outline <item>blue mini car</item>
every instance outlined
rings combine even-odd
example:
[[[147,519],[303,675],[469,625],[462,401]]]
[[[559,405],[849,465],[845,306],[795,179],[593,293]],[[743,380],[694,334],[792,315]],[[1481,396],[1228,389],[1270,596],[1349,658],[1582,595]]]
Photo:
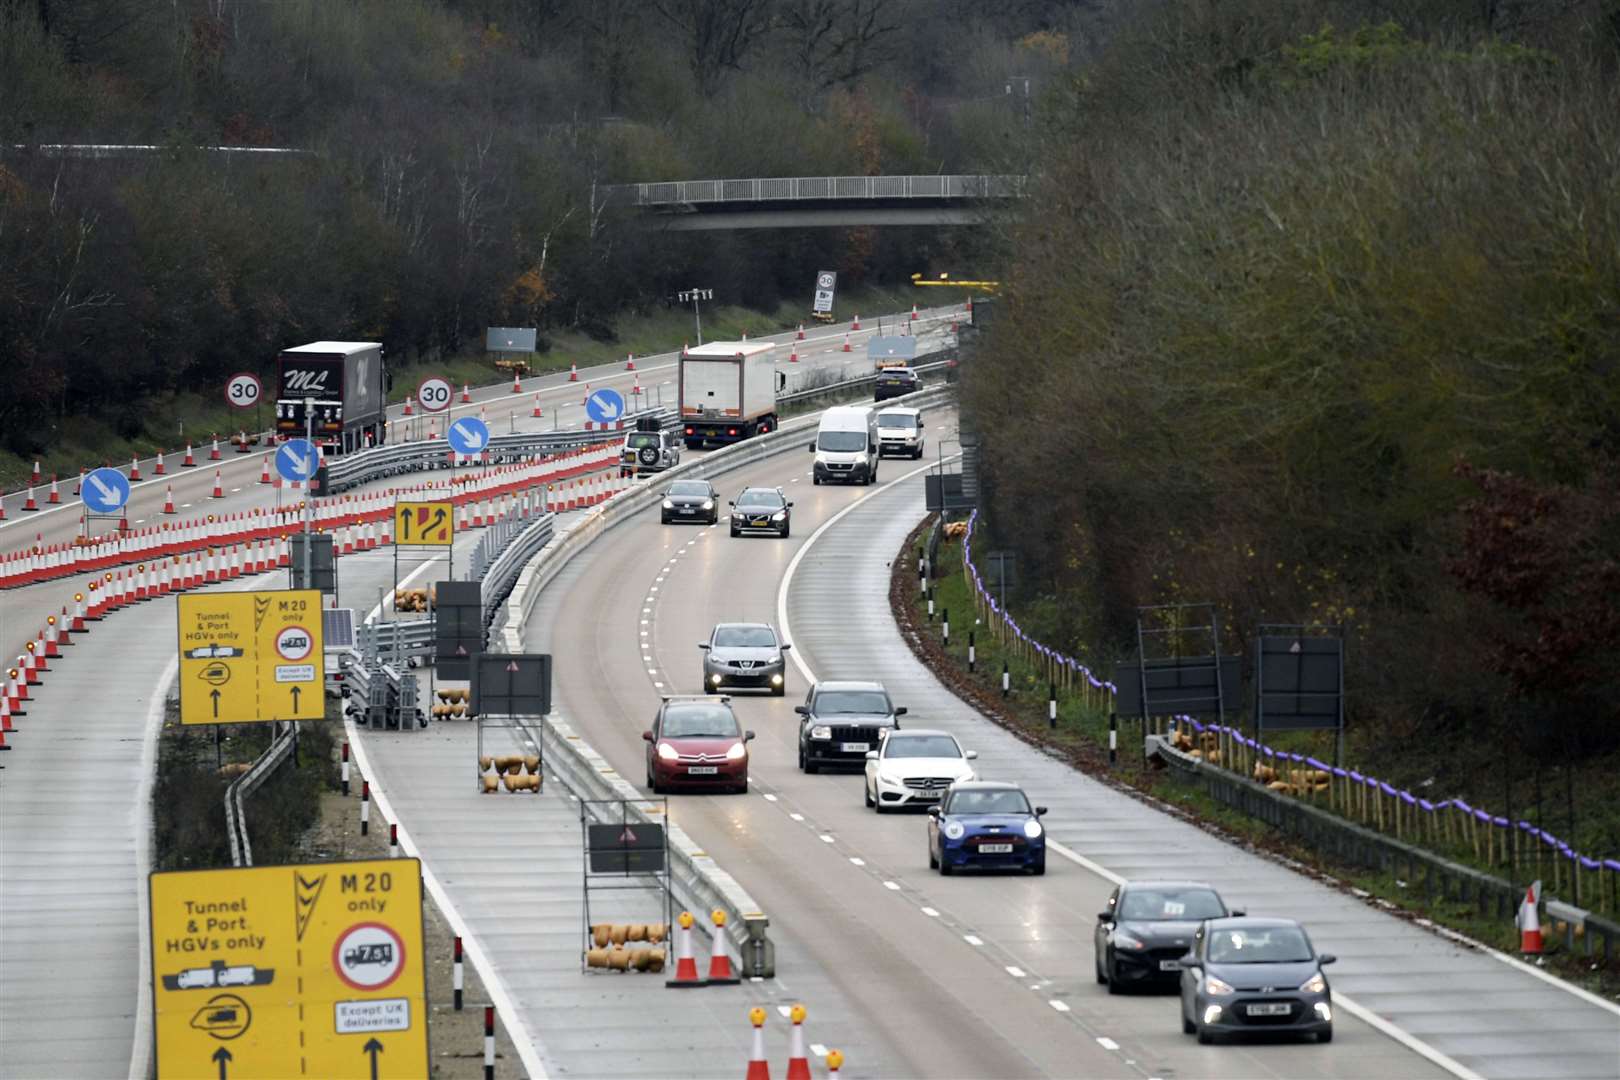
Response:
[[[929,807],[928,838],[929,864],[944,876],[964,867],[1026,870],[1038,876],[1045,873],[1045,835],[1039,818],[1047,812],[1047,807],[1032,807],[1022,789],[1008,782],[973,780],[953,783],[940,804]]]

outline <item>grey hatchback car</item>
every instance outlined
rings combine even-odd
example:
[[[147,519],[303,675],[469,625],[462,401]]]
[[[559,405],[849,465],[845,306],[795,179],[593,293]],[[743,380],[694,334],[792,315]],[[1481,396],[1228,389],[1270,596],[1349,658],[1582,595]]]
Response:
[[[785,694],[785,652],[792,646],[780,641],[774,629],[767,623],[722,623],[715,626],[709,639],[698,644],[705,653],[703,664],[703,686],[705,691],[712,693],[726,687],[751,687],[769,689],[774,696]]]
[[[1218,1036],[1243,1033],[1314,1034],[1320,1043],[1332,1040],[1331,991],[1322,968],[1336,961],[1333,955],[1317,954],[1302,926],[1289,919],[1232,917],[1205,921],[1195,932],[1192,949],[1181,961],[1181,1010],[1183,1033],[1196,1034],[1200,1043],[1212,1043]]]

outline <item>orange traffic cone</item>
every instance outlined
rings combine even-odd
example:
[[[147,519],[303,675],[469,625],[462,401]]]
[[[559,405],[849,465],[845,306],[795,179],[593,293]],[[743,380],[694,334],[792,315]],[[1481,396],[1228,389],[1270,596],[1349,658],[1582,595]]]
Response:
[[[916,321],[918,318],[918,312],[917,307],[914,303],[910,314],[909,321]]]
[[[173,515],[177,513],[173,502],[172,485],[166,485],[166,490],[165,503],[161,513],[167,515]]]
[[[844,337],[841,351],[847,353],[852,352],[848,333]]]
[[[1528,886],[1525,899],[1521,905],[1517,921],[1521,932],[1521,953],[1540,955],[1543,951],[1543,941],[1539,918],[1538,905],[1542,882],[1536,881]]]
[[[627,354],[627,362],[625,368],[626,371],[632,371],[636,370],[634,361],[633,354]]]
[[[413,395],[408,394],[405,401],[402,415],[406,417],[414,416]]]
[[[796,345],[790,350],[790,362],[795,363],[799,362],[799,356],[797,352]]]
[[[60,495],[57,476],[53,474],[51,481],[47,502],[54,505],[60,503]]]
[[[740,979],[734,974],[726,945],[725,930],[726,912],[716,907],[711,913],[713,925],[711,958],[707,981],[708,985],[734,985],[740,983]]]
[[[861,328],[860,319],[857,311],[854,317],[851,328],[854,331],[859,331]]]
[[[139,469],[138,458],[132,458],[132,463],[128,479],[134,482],[138,482],[143,479]]]
[[[770,1080],[768,1061],[765,1056],[763,1030],[767,1014],[763,1008],[756,1006],[749,1011],[749,1019],[753,1026],[752,1047],[746,1073],[745,1080]]]
[[[705,985],[705,981],[699,977],[694,958],[691,939],[694,919],[690,912],[683,911],[677,919],[677,930],[679,938],[677,946],[677,959],[674,978],[666,980],[666,986],[676,988],[700,987]]]
[[[215,480],[211,497],[216,499],[220,499],[225,497],[222,487],[222,479],[220,470],[216,469]]]
[[[258,482],[262,485],[269,485],[273,482],[270,473],[270,459],[271,455],[266,454],[263,460],[263,464],[261,476]]]
[[[515,394],[521,394],[522,390],[519,373],[514,369],[514,378],[511,392]]]
[[[186,442],[185,453],[182,463],[182,467],[187,468],[195,467],[196,463],[193,452],[192,444]]]
[[[30,480],[31,485],[37,486],[42,483],[41,463],[36,458]]]
[[[40,510],[35,497],[34,489],[31,485],[27,490],[26,500],[22,510],[31,512]]]
[[[532,414],[533,419],[542,417],[542,410],[539,393],[535,393]]]
[[[791,1008],[790,1017],[792,1024],[789,1061],[787,1068],[787,1080],[812,1080],[805,1046],[802,1025],[807,1013],[802,1004],[796,1004]]]
[[[578,382],[577,363],[571,363],[569,381],[574,382]]]
[[[798,327],[796,334],[796,340],[805,340],[805,332],[802,322]]]
[[[461,397],[461,403],[471,403],[472,400],[470,396],[470,385],[465,383],[464,385]]]

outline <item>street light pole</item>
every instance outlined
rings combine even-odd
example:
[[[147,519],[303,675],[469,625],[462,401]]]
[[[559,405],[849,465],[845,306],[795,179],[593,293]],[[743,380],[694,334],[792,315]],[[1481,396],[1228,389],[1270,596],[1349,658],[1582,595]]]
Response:
[[[304,518],[303,527],[304,538],[302,559],[303,565],[303,588],[311,588],[311,561],[313,506],[313,496],[312,492],[313,474],[305,482]],[[318,453],[313,440],[313,413],[315,402],[313,398],[305,397],[304,402],[306,422],[306,439],[313,453]]]
[[[703,342],[701,327],[701,318],[699,304],[700,300],[713,300],[713,289],[690,289],[677,292],[678,299],[684,302],[689,301],[693,304],[696,327],[697,343],[701,346]]]

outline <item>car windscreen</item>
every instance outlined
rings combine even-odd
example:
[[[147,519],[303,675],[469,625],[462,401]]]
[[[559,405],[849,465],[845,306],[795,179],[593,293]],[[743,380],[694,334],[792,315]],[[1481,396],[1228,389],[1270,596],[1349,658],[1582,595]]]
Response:
[[[639,449],[647,447],[657,448],[661,445],[659,435],[650,434],[634,434],[627,437],[627,445],[632,448]]]
[[[748,508],[779,509],[783,504],[783,497],[773,490],[760,489],[746,491],[739,495],[736,501],[737,508]]]
[[[863,431],[823,431],[818,434],[817,446],[819,450],[833,452],[859,452],[867,449],[867,433]]]
[[[1207,947],[1207,957],[1210,963],[1280,963],[1309,961],[1312,957],[1312,951],[1303,933],[1294,927],[1246,928],[1216,929],[1211,931]]]
[[[668,494],[675,496],[709,497],[709,488],[706,482],[686,481],[680,481],[671,485]]]
[[[712,645],[721,648],[733,647],[756,648],[767,648],[776,646],[774,631],[767,627],[728,627],[716,630]]]
[[[909,429],[916,426],[916,417],[900,414],[880,414],[878,418],[878,424],[880,428],[890,428]]]
[[[901,736],[891,735],[885,742],[884,757],[889,758],[954,758],[962,756],[960,750],[953,737],[942,735],[921,735]]]
[[[952,814],[1031,814],[1030,804],[1023,792],[1016,790],[963,790],[952,794],[946,812]]]
[[[1197,921],[1225,916],[1226,912],[1218,896],[1213,890],[1198,888],[1180,889],[1176,888],[1150,889],[1131,888],[1127,891],[1121,902],[1118,917],[1123,920],[1144,921],[1174,920],[1185,921]]]
[[[735,737],[739,734],[738,723],[733,713],[726,707],[709,704],[693,704],[689,705],[672,705],[665,711],[661,733],[665,737]]]
[[[819,716],[851,714],[887,715],[891,710],[886,695],[875,691],[827,691],[817,695],[814,700],[814,713]]]

